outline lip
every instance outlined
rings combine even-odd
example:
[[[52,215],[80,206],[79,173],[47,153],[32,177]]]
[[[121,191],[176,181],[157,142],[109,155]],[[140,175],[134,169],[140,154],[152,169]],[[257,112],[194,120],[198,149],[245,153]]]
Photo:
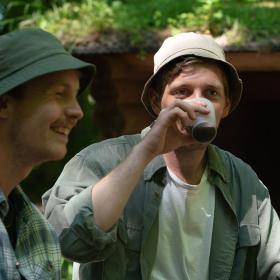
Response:
[[[51,129],[53,132],[60,135],[68,138],[68,137],[70,133],[71,129],[70,127],[60,126],[52,126]]]

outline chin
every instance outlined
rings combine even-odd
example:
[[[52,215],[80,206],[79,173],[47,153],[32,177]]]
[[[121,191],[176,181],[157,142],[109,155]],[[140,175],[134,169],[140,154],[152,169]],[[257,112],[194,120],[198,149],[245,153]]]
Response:
[[[52,161],[60,160],[64,158],[67,152],[67,151],[66,147],[60,147],[56,149],[52,149],[49,153],[49,159],[47,160]]]
[[[66,150],[63,152],[61,152],[56,155],[56,159],[53,160],[60,160],[64,158],[67,152]]]
[[[192,149],[192,151],[197,150],[205,149],[206,146],[207,148],[207,144],[198,142],[194,140],[195,141],[193,141],[190,143],[186,144],[181,147],[182,149],[191,151]]]

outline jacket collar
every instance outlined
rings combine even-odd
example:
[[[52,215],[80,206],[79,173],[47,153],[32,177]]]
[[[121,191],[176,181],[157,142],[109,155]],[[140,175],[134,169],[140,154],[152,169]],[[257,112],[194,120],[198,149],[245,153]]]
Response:
[[[144,180],[150,180],[153,176],[158,171],[163,168],[167,169],[166,168],[166,165],[162,156],[163,155],[158,155],[160,156],[155,157],[147,166],[144,171]]]
[[[228,183],[229,181],[229,175],[224,163],[223,160],[219,154],[218,149],[215,145],[209,145],[207,150],[208,164],[209,171],[215,173],[221,178],[224,183]],[[156,157],[146,166],[144,173],[144,180],[150,180],[153,176],[158,171],[163,168],[167,168],[162,155],[160,155]]]
[[[224,162],[219,152],[218,153],[218,148],[214,145],[210,144],[212,145],[209,145],[207,151],[208,163],[208,167],[210,172],[212,171],[219,175],[219,176],[224,182],[225,183],[229,182],[229,175],[224,163]]]
[[[9,210],[9,205],[7,200],[3,192],[0,189],[0,218],[3,219],[4,219],[4,218],[7,214]]]

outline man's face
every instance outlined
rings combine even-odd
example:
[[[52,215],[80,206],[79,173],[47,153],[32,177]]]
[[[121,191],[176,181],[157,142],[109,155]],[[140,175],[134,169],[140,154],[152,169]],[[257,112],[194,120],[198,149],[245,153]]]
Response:
[[[227,116],[230,108],[229,100],[225,93],[225,77],[221,69],[217,65],[203,62],[195,62],[184,66],[181,72],[166,85],[163,91],[162,97],[159,99],[155,94],[151,100],[158,100],[151,103],[159,105],[152,107],[157,114],[161,110],[171,105],[176,100],[189,100],[200,97],[203,97],[209,100],[213,103],[215,111],[217,126],[219,126],[221,119]],[[186,135],[185,141],[186,141],[190,144],[192,143],[197,144],[195,140],[190,135]]]
[[[10,97],[8,102],[9,110],[9,120],[8,132],[13,151],[22,159],[28,162],[37,164],[49,160],[55,160],[63,158],[67,151],[66,147],[68,140],[69,133],[83,115],[82,111],[76,99],[79,88],[79,72],[74,70],[66,70],[45,75],[28,82],[20,87],[20,97]]]
[[[213,104],[215,109],[217,124],[218,126],[222,118],[226,117],[229,111],[229,101],[225,94],[225,88],[223,82],[225,79],[222,72],[219,67],[214,64],[202,63],[194,63],[184,67],[181,73],[177,76],[169,83],[165,87],[161,100],[161,105],[160,103],[162,109],[170,105],[175,99],[188,100],[195,98],[202,97],[209,99]]]

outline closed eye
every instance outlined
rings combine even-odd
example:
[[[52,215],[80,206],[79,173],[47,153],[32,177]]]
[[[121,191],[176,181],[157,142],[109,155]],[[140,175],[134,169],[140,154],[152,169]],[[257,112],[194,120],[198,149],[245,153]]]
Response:
[[[64,91],[56,91],[54,94],[55,99],[60,100],[61,100],[61,101],[66,99],[67,97],[67,93]]]

